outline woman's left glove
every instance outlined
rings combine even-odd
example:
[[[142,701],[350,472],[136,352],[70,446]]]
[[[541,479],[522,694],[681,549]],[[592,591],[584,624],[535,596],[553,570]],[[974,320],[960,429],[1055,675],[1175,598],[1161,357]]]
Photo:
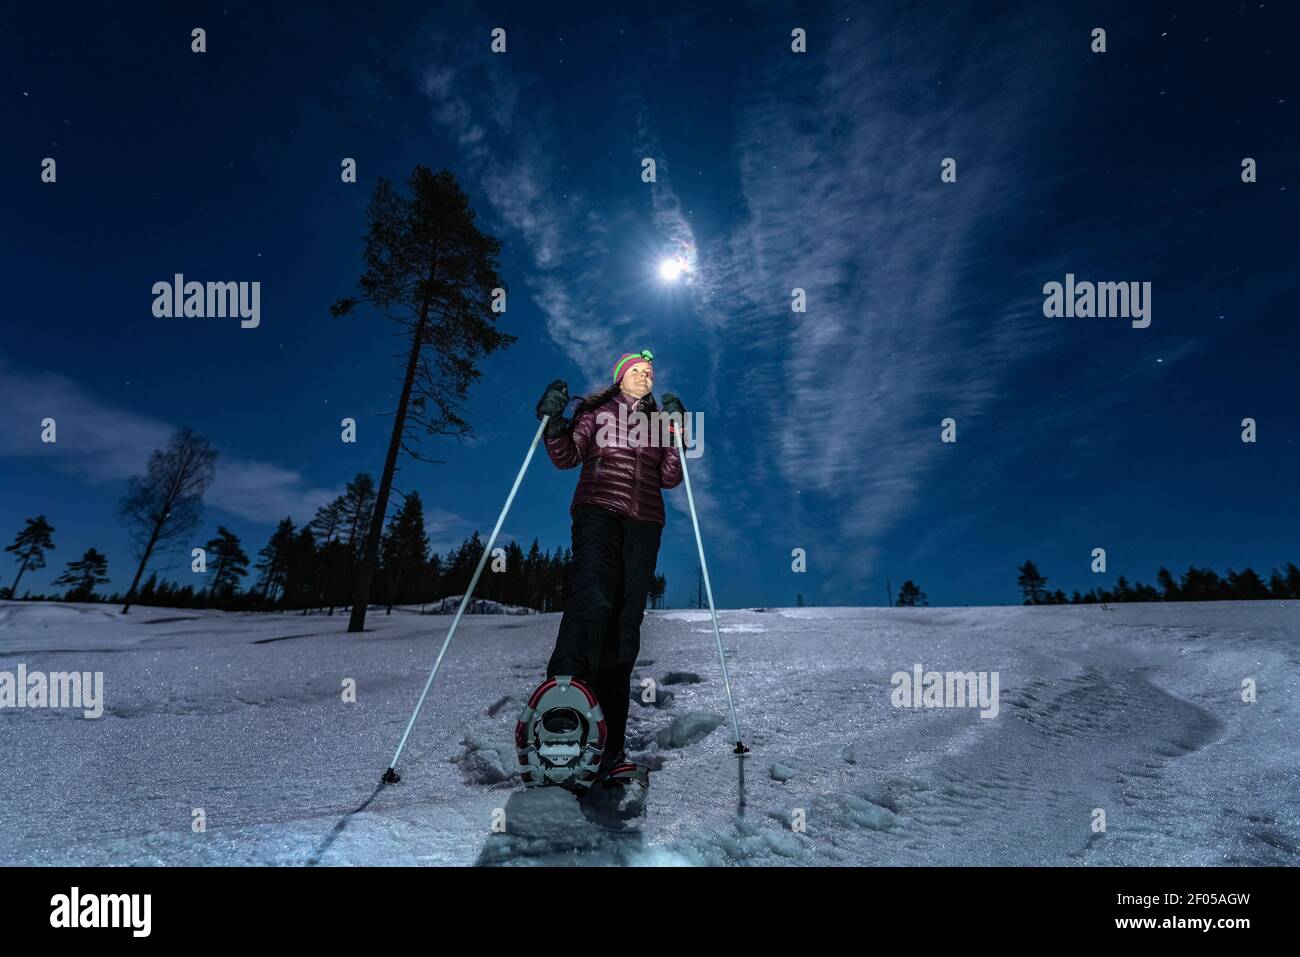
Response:
[[[548,416],[543,432],[545,438],[557,438],[567,433],[572,427],[572,422],[564,417],[564,411],[570,401],[566,383],[562,380],[555,380],[549,384],[545,393],[536,408],[538,418]]]
[[[537,417],[549,416],[553,419],[562,415],[569,402],[569,398],[566,381],[557,379],[549,384],[543,396],[538,402],[536,408]]]

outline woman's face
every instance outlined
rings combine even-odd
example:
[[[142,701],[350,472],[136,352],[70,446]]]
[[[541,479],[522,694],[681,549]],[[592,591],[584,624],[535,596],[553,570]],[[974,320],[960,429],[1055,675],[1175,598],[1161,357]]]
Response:
[[[651,364],[643,360],[634,363],[625,373],[621,381],[621,390],[635,398],[641,398],[652,391],[653,381],[653,374]]]

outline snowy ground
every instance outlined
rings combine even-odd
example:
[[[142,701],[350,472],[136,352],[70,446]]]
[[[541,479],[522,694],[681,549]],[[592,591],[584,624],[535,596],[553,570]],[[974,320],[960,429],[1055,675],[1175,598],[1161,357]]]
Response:
[[[637,676],[658,681],[658,707],[632,703],[629,749],[656,769],[641,830],[615,834],[592,825],[567,842],[491,833],[494,813],[512,796],[513,726],[522,701],[541,678],[559,616],[466,616],[402,761],[403,782],[375,792],[451,617],[372,613],[365,636],[347,636],[345,617],[232,614],[138,608],[126,619],[109,606],[0,602],[0,671],[103,671],[105,715],[31,708],[0,710],[0,864],[473,864],[477,863],[1110,865],[1300,864],[1300,603],[1258,602],[1020,608],[734,610],[720,615],[744,741],[754,750],[741,769],[731,750],[723,687],[707,611],[648,612]],[[975,709],[904,709],[891,706],[891,675],[918,665],[937,671],[997,671],[1001,710],[983,720]],[[1258,702],[1241,701],[1245,677],[1258,684]],[[341,700],[346,678],[357,681],[357,703]],[[190,827],[195,808],[204,809],[206,832]],[[1107,815],[1104,834],[1092,830],[1096,807]]]

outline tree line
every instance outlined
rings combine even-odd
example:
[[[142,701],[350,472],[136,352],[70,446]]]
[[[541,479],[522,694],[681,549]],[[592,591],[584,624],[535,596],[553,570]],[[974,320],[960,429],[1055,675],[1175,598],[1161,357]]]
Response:
[[[133,604],[242,611],[318,610],[333,615],[337,609],[349,610],[364,557],[364,547],[376,505],[375,479],[369,473],[358,473],[337,498],[319,508],[311,521],[297,528],[291,517],[282,518],[253,563],[235,534],[222,525],[205,545],[200,582],[183,585],[160,579],[156,571],[130,595]],[[409,493],[382,533],[371,590],[376,602],[387,606],[425,604],[464,594],[486,547],[477,530],[444,555],[430,551],[420,494]],[[563,610],[572,562],[571,548],[543,551],[536,537],[527,553],[513,540],[489,560],[476,588],[476,598],[547,612]],[[62,600],[124,602],[126,595],[99,596],[96,588],[108,581],[107,558],[93,547],[54,581],[69,587]],[[25,572],[45,567],[45,553],[53,548],[53,528],[43,515],[29,519],[6,551],[14,553],[18,568],[14,584],[3,593],[12,598]],[[651,607],[662,607],[666,584],[665,575],[656,575],[648,597]],[[242,590],[251,563],[254,574],[252,588]],[[60,596],[31,595],[29,590],[23,598],[56,599]]]
[[[1017,567],[1017,582],[1026,605],[1053,604],[1082,604],[1132,602],[1300,599],[1300,567],[1289,561],[1284,570],[1274,569],[1267,582],[1249,566],[1239,573],[1230,568],[1223,577],[1208,567],[1191,566],[1176,579],[1164,565],[1158,569],[1155,586],[1136,581],[1131,583],[1122,575],[1117,578],[1113,588],[1094,588],[1085,593],[1075,590],[1068,598],[1061,589],[1049,590],[1048,581],[1032,561]]]
[[[348,484],[348,492],[318,511],[313,521],[297,528],[289,517],[282,520],[258,554],[251,586],[245,591],[241,581],[249,572],[250,560],[237,536],[222,525],[206,546],[206,572],[195,575],[200,581],[184,585],[160,578],[155,570],[131,599],[137,605],[248,611],[318,610],[328,614],[348,609],[365,531],[373,501],[373,477],[362,474]],[[464,593],[485,547],[477,530],[444,555],[429,551],[418,493],[411,493],[387,529],[373,588],[385,606],[424,604]],[[499,561],[490,559],[476,589],[476,597],[545,612],[563,609],[572,557],[568,548],[543,551],[536,538],[526,553],[514,540],[504,546]],[[64,594],[23,593],[23,599],[121,603],[124,594],[98,595],[97,587],[107,582],[107,558],[93,547],[79,560],[70,562],[53,584],[70,586]],[[43,515],[30,520],[6,550],[14,553],[20,569],[13,585],[2,593],[11,598],[25,571],[43,568],[45,552],[53,548],[52,529]]]

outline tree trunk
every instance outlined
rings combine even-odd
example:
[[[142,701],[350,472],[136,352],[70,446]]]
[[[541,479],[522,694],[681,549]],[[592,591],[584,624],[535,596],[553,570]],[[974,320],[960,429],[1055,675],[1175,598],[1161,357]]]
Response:
[[[31,556],[24,556],[24,558],[14,582],[9,591],[9,596],[11,600],[16,598],[17,594],[16,590],[19,582],[28,565]]]
[[[153,532],[142,557],[132,584],[124,598],[124,602],[121,614],[127,614],[131,605],[131,599],[135,595],[138,584],[153,549],[162,526],[162,522],[158,521],[155,525]]]
[[[421,350],[427,321],[428,303],[422,308],[420,318],[413,336],[411,351],[385,463],[378,492],[354,599],[348,632],[363,632],[375,568],[377,563],[380,540],[394,473],[404,428],[406,413]]]
[[[215,584],[221,581],[225,565],[225,558],[223,557],[216,570],[213,581],[212,586],[205,590],[205,607],[212,607],[213,593],[215,589]]]

